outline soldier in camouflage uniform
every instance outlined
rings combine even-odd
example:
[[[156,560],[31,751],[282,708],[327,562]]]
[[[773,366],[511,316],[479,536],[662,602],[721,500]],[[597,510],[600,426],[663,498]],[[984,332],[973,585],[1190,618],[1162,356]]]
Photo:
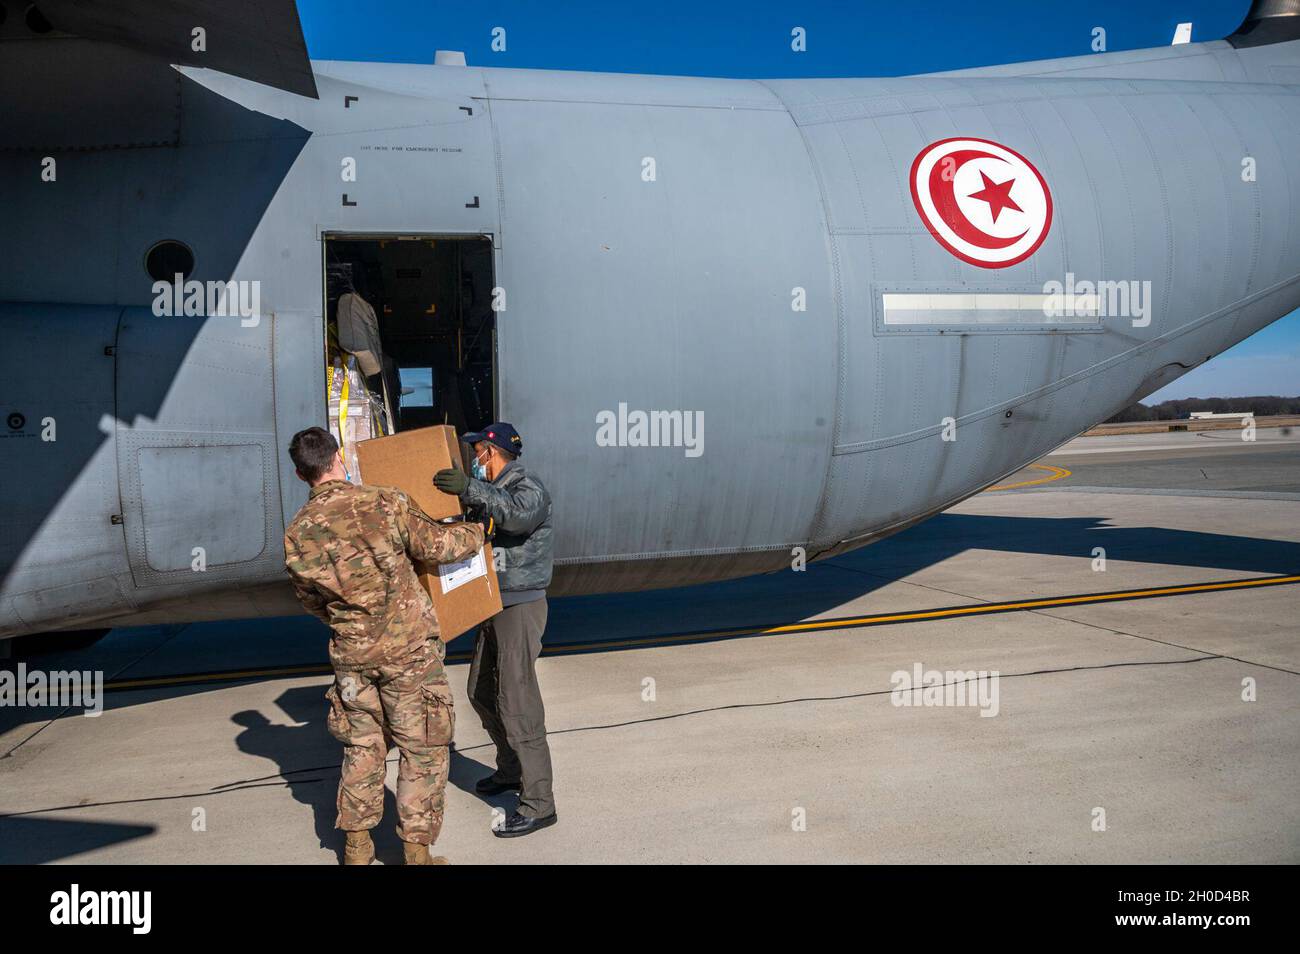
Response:
[[[285,534],[286,566],[301,604],[333,629],[328,651],[337,678],[325,697],[329,700],[328,729],[345,747],[335,827],[346,831],[345,864],[369,864],[375,856],[369,832],[382,819],[386,757],[390,742],[400,749],[396,799],[398,824],[407,863],[434,864],[428,849],[440,832],[454,723],[453,701],[443,666],[444,650],[431,601],[418,582],[414,563],[446,563],[464,559],[483,547],[483,529],[476,524],[441,524],[432,520],[398,490],[355,485],[347,481],[335,438],[318,426],[295,434],[289,449],[299,477],[311,485],[308,501],[293,519]]]

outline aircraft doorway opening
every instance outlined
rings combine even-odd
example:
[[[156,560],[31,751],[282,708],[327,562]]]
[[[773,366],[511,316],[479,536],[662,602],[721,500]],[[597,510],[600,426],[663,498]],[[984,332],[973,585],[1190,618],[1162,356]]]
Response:
[[[438,424],[451,424],[462,434],[485,427],[495,419],[495,314],[491,308],[494,266],[492,240],[486,236],[343,236],[325,237],[327,375],[330,428],[342,442],[350,472],[355,460],[351,444],[371,437]]]

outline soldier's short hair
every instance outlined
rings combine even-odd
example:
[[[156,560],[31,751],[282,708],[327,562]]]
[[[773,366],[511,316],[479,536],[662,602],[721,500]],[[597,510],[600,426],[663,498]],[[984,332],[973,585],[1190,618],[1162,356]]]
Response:
[[[294,434],[289,446],[289,454],[299,474],[311,483],[316,481],[331,468],[333,461],[339,450],[337,441],[330,432],[320,427],[311,427]]]

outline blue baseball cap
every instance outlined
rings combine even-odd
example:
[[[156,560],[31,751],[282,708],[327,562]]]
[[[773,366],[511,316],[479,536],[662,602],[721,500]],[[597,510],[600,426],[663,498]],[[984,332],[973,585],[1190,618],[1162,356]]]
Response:
[[[487,442],[495,445],[515,456],[519,456],[522,451],[522,440],[516,429],[511,424],[504,422],[498,422],[490,425],[482,431],[467,434],[461,439],[472,446],[480,442]]]

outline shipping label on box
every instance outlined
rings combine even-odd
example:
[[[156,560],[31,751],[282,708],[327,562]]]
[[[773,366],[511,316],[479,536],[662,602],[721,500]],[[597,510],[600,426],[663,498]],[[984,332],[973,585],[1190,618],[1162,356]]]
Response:
[[[432,476],[438,470],[453,466],[463,470],[459,440],[453,427],[441,425],[359,442],[356,446],[361,471],[368,485],[393,487],[406,493],[410,500],[432,518],[439,519],[460,514],[463,508],[457,497],[440,492],[432,483]],[[500,612],[502,607],[490,543],[473,556],[457,563],[438,566],[417,565],[419,580],[431,597],[443,640],[450,640]]]
[[[481,550],[473,556],[460,562],[440,565],[437,569],[442,593],[446,594],[487,574],[485,553]]]

